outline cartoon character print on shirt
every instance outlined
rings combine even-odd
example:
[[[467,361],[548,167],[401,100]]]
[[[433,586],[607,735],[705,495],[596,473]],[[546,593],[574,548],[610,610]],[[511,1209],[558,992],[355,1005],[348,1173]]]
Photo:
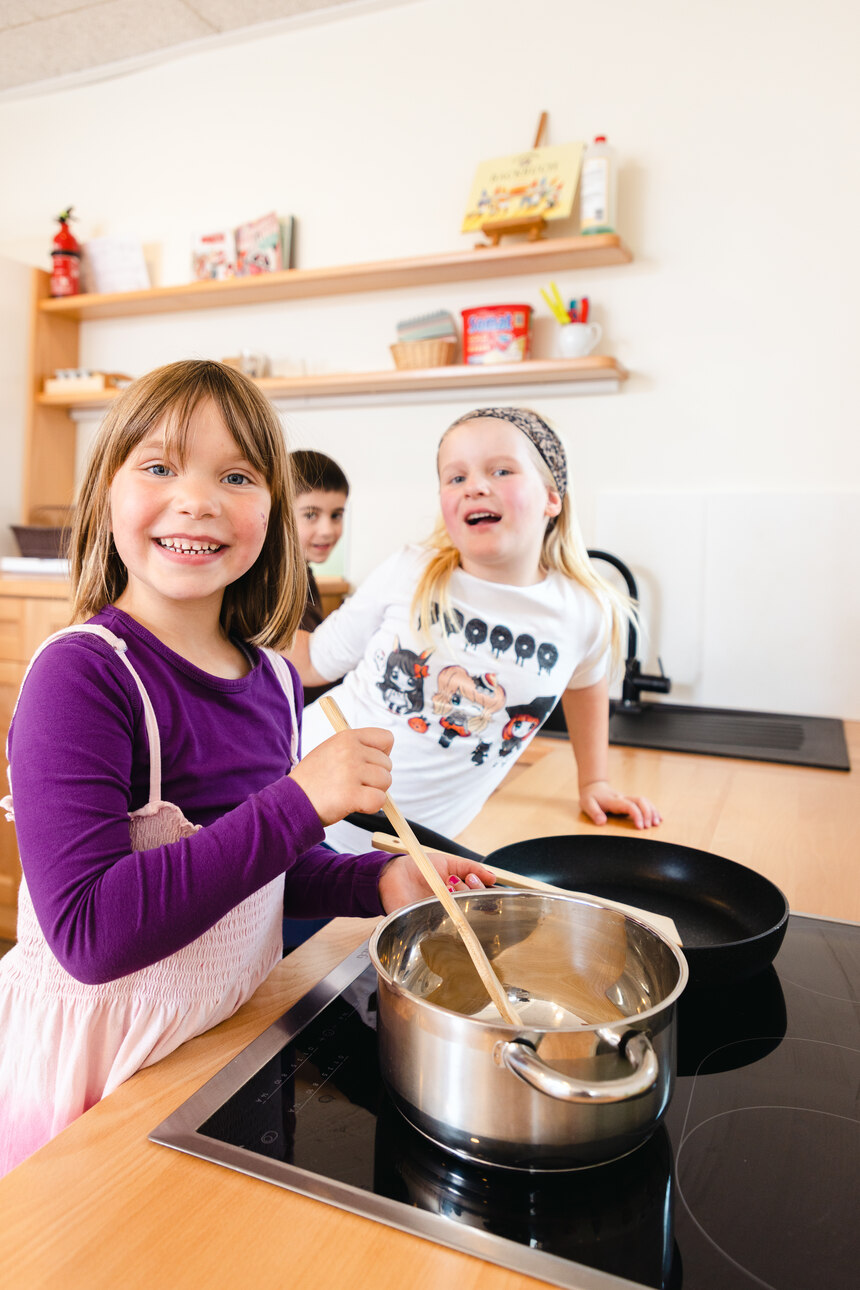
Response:
[[[556,696],[536,697],[530,704],[513,705],[506,708],[510,719],[503,728],[501,745],[499,755],[505,757],[517,750],[525,740],[536,732],[556,703]]]
[[[494,674],[474,675],[464,667],[452,666],[440,671],[437,691],[433,697],[433,712],[441,717],[442,733],[438,743],[449,748],[455,738],[479,735],[486,729],[492,715],[504,707],[506,694]],[[469,617],[453,606],[443,613],[439,604],[431,606],[431,624],[441,624],[447,636],[459,636],[466,651],[476,651],[487,645],[496,659],[505,655],[526,673],[535,668],[538,675],[549,675],[559,661],[560,650],[552,641],[541,641],[524,629],[517,636],[507,624],[489,622],[476,615]],[[529,703],[507,707],[508,717],[498,749],[498,757],[506,757],[517,751],[540,727],[556,703],[556,696],[538,696]],[[493,750],[493,743],[480,738],[470,754],[474,766],[484,766]],[[430,727],[424,715],[416,711],[407,724],[420,733],[426,733]]]
[[[442,734],[439,740],[440,745],[447,748],[456,737],[466,738],[480,734],[485,730],[493,715],[504,707],[507,694],[492,672],[473,676],[462,666],[452,665],[441,669],[437,679],[437,690],[432,699],[434,713],[441,717]]]
[[[424,691],[423,682],[429,671],[426,661],[433,651],[428,649],[419,654],[400,646],[399,637],[395,637],[393,649],[386,659],[383,679],[376,683],[389,710],[400,715],[419,713],[424,703]]]

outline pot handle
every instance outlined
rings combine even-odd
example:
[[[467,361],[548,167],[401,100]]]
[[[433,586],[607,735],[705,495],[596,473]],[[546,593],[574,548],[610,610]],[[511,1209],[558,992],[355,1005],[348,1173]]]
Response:
[[[539,1092],[555,1099],[574,1103],[597,1104],[622,1101],[645,1093],[655,1084],[659,1071],[658,1060],[647,1034],[636,1031],[629,1031],[622,1035],[601,1031],[599,1036],[613,1045],[630,1064],[632,1073],[617,1079],[595,1083],[575,1079],[555,1070],[544,1062],[532,1045],[523,1040],[500,1041],[495,1050],[496,1061]]]

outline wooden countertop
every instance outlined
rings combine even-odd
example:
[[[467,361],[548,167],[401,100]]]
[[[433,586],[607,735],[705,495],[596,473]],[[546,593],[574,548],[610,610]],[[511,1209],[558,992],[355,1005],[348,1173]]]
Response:
[[[0,596],[6,597],[48,599],[61,599],[67,597],[70,592],[69,582],[66,578],[43,575],[11,574],[2,574],[0,578]]]
[[[337,919],[282,962],[235,1017],[138,1074],[0,1182],[0,1247],[4,1284],[19,1290],[130,1290],[266,1289],[291,1285],[349,1290],[405,1285],[421,1290],[456,1284],[459,1290],[523,1290],[543,1284],[277,1187],[147,1142],[147,1134],[369,934],[371,921]],[[857,821],[860,816],[860,769],[845,773],[616,747],[610,750],[610,774],[619,787],[654,798],[666,819],[655,836],[721,854],[761,871],[781,886],[795,910],[860,921],[860,883],[857,878]],[[530,766],[516,768],[460,840],[483,850],[542,834],[598,831],[577,813],[572,756],[567,744],[546,739],[533,747]],[[860,768],[860,722],[846,725],[852,764]],[[628,825],[611,824],[608,831],[630,833]]]

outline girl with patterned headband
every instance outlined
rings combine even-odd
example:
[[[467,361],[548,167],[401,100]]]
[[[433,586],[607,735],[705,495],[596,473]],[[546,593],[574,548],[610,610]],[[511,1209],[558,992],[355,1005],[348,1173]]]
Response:
[[[634,608],[593,570],[574,515],[564,445],[545,419],[530,409],[489,406],[459,417],[443,434],[438,453],[441,519],[426,545],[406,547],[383,563],[312,635],[300,632],[291,657],[306,685],[345,676],[333,694],[350,724],[383,726],[394,732],[392,796],[409,819],[454,836],[470,823],[558,702],[562,701],[577,763],[580,806],[595,824],[605,824],[608,815],[627,815],[638,829],[659,824],[661,815],[647,799],[619,793],[607,780],[609,673],[622,656],[623,629]],[[410,693],[409,721],[392,692],[387,658],[396,646],[403,683]],[[313,704],[305,711],[304,740],[308,748],[327,737],[329,723]],[[354,849],[360,831],[342,822],[327,832],[327,841],[340,849]],[[480,724],[455,715],[481,702]],[[453,691],[444,681],[459,673],[467,680]],[[414,676],[402,660],[417,660]]]

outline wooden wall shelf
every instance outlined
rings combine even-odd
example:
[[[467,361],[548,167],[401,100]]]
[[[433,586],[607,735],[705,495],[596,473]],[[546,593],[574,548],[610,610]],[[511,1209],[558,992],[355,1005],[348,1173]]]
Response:
[[[38,307],[43,313],[81,321],[118,317],[272,303],[280,301],[396,289],[563,270],[570,271],[629,263],[633,257],[616,234],[598,234],[467,250],[407,259],[308,269],[294,269],[247,278],[197,282],[133,292],[43,299]]]
[[[345,395],[386,394],[396,401],[398,394],[417,391],[464,390],[478,387],[599,381],[623,382],[628,373],[616,359],[608,356],[593,355],[577,359],[555,359],[491,365],[455,365],[425,369],[395,369],[376,372],[328,373],[282,378],[265,378],[256,382],[269,399],[299,397],[307,398]],[[121,391],[107,390],[84,395],[40,394],[36,401],[40,406],[69,409],[106,407]]]
[[[107,406],[116,395],[113,391],[73,396],[42,394],[44,380],[58,369],[79,367],[80,325],[86,321],[264,304],[377,291],[426,288],[440,284],[572,271],[630,263],[632,255],[616,234],[560,237],[395,260],[331,267],[288,270],[256,277],[191,283],[118,294],[86,294],[68,298],[50,298],[48,273],[34,269],[30,384],[33,392],[25,452],[22,519],[27,524],[41,507],[63,505],[72,502],[76,464],[72,414]],[[342,372],[265,379],[259,385],[272,400],[334,406],[351,398],[357,404],[456,398],[459,391],[536,385],[559,392],[611,393],[619,389],[628,374],[615,358],[593,355],[575,360],[540,360],[513,364],[352,373]]]

